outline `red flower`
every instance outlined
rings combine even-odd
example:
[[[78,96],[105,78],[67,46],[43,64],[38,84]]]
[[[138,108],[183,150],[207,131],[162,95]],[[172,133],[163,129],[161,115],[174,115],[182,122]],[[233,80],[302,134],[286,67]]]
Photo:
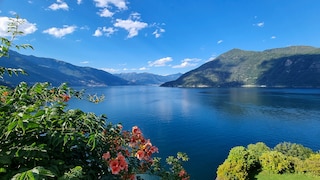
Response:
[[[142,160],[145,156],[145,152],[143,150],[139,150],[138,152],[137,150],[136,157],[140,160]]]
[[[119,161],[116,159],[112,159],[114,160],[110,160],[109,165],[111,169],[113,175],[114,174],[119,174],[120,170],[121,170],[119,165]]]
[[[182,177],[186,175],[186,171],[182,169],[179,173],[179,177]]]
[[[136,126],[132,127],[132,133],[135,135],[141,135],[142,134],[140,129]]]
[[[61,96],[64,102],[66,102],[70,100],[70,96],[66,94],[65,94],[61,95]]]
[[[102,158],[105,160],[108,160],[110,157],[110,152],[108,150],[108,152],[103,154]]]

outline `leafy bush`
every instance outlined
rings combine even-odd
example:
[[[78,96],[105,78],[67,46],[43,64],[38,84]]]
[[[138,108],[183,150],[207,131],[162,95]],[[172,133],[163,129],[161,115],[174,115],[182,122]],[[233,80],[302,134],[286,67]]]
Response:
[[[217,174],[217,179],[221,180],[236,179],[240,180],[244,180],[248,178],[249,172],[256,162],[255,158],[250,153],[245,147],[241,146],[237,146],[237,147],[232,148],[229,153],[228,157],[224,162],[223,164],[218,167]]]
[[[282,152],[274,151],[264,152],[260,157],[260,162],[263,170],[273,173],[277,174],[281,174],[288,171],[292,168],[291,163],[286,156],[281,153]]]
[[[288,142],[284,142],[275,146],[274,150],[280,152],[285,155],[299,158],[303,160],[308,158],[314,152],[309,148],[305,147],[300,144],[292,143]]]
[[[256,164],[254,165],[258,168],[260,166],[259,161],[260,156],[265,152],[271,151],[270,150],[270,149],[266,144],[262,142],[259,142],[255,144],[249,144],[247,147],[247,149],[251,155],[255,158]]]
[[[299,172],[308,173],[312,174],[313,175],[320,176],[320,154],[312,154],[309,158],[302,162],[298,168]]]

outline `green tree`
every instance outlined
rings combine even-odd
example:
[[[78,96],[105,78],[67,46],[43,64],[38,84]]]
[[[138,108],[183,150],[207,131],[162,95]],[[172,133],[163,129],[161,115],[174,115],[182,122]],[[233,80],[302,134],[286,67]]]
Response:
[[[10,20],[8,24],[8,27],[7,31],[10,36],[11,34],[11,37],[9,39],[4,37],[0,37],[1,44],[0,47],[0,58],[9,56],[9,49],[12,47],[14,47],[19,50],[19,49],[23,48],[24,49],[30,48],[33,49],[33,47],[29,44],[22,44],[18,45],[13,43],[13,42],[19,35],[23,35],[24,32],[18,29],[20,25],[24,23],[24,20],[20,19],[18,15],[17,14],[15,18],[10,18]],[[0,79],[6,71],[9,75],[16,74],[16,75],[19,73],[25,74],[25,72],[21,69],[14,69],[6,67],[0,67]]]
[[[281,152],[275,151],[264,152],[260,157],[260,162],[263,170],[273,173],[280,174],[287,172],[291,169],[292,169],[292,165],[290,161],[287,156],[283,155]]]
[[[297,172],[304,173],[309,173],[318,176],[320,176],[320,155],[318,152],[317,154],[313,154],[308,158],[301,163],[297,165],[300,165],[298,166],[297,167]]]
[[[262,142],[259,142],[255,144],[249,144],[247,147],[247,149],[251,155],[255,158],[256,162],[256,166],[257,166],[261,165],[259,163],[259,159],[261,155],[265,152],[271,151],[270,150],[270,149],[266,144]]]
[[[230,180],[228,179],[243,180],[248,179],[249,172],[250,172],[256,163],[256,160],[245,147],[241,146],[238,146],[231,149],[227,158],[222,165],[219,166],[217,172],[217,178],[220,180]]]
[[[302,160],[307,159],[314,152],[309,148],[302,146],[304,145],[293,143],[288,142],[284,142],[275,146],[274,150],[280,152],[285,155],[288,156],[296,157]]]

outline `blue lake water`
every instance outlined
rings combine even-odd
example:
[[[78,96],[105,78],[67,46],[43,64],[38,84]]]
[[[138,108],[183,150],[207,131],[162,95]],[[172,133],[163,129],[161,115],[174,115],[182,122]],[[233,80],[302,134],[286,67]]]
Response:
[[[146,137],[151,139],[151,142],[159,148],[158,156],[163,157],[174,155],[179,151],[187,153],[190,159],[185,165],[193,180],[214,179],[216,175],[216,169],[226,158],[230,149],[235,146],[246,146],[252,143],[265,142],[270,148],[283,141],[298,143],[315,150],[320,150],[320,89],[277,89],[255,88],[243,88],[219,89],[215,88],[201,89],[169,88],[146,86],[121,86],[117,87],[95,88],[85,90],[88,94],[104,94],[106,98],[101,104],[95,104],[84,101],[74,100],[70,101],[70,108],[79,108],[87,112],[94,112],[98,114],[106,114],[109,122],[116,123],[121,122],[126,130],[130,130],[132,126],[138,125]]]

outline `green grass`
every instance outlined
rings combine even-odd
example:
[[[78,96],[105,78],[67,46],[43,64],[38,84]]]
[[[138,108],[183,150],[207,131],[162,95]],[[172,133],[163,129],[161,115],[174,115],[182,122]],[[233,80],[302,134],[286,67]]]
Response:
[[[253,179],[256,180],[320,180],[320,177],[318,176],[313,176],[305,174],[275,174],[271,174],[267,172],[260,172],[260,173],[256,175]]]

